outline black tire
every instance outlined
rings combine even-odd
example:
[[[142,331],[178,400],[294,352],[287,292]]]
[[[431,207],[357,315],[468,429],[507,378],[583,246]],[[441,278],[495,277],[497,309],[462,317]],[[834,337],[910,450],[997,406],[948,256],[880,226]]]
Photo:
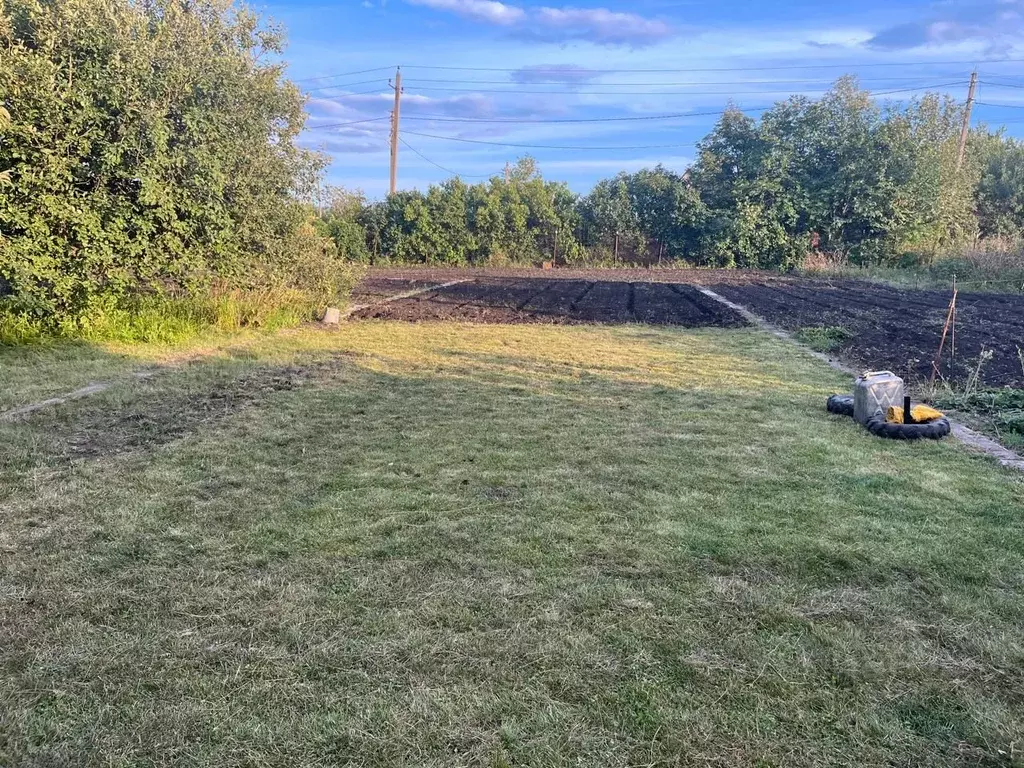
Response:
[[[826,407],[829,413],[852,417],[854,414],[854,398],[849,395],[834,394],[828,398]]]
[[[942,418],[924,424],[903,424],[887,422],[882,414],[878,414],[870,419],[865,426],[874,435],[889,439],[909,440],[928,439],[940,439],[948,435],[951,429],[948,419]]]

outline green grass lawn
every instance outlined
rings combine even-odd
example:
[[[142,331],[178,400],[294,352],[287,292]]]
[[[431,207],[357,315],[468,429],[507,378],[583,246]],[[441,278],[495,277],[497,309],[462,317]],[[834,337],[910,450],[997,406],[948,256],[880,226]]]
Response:
[[[889,443],[824,410],[824,397],[849,382],[791,346],[758,331],[588,327],[413,325],[368,322],[330,331],[308,330],[220,346],[145,381],[122,376],[110,391],[0,426],[0,766],[278,766],[1021,765],[1024,741],[1024,481],[953,443]],[[73,359],[107,375],[174,361],[96,348]],[[11,404],[30,401],[40,386],[0,355],[0,381]],[[60,378],[56,348],[37,361],[63,383],[84,377],[82,370]]]

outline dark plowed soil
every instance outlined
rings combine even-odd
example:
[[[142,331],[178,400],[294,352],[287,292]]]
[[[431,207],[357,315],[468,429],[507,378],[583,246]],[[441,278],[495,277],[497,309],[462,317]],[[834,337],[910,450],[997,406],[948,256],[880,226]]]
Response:
[[[633,322],[690,327],[723,326],[739,326],[747,324],[739,315],[705,296],[691,286],[639,282],[481,276],[471,281],[432,290],[416,296],[371,306],[353,313],[352,318],[380,318],[413,321],[436,320],[454,320],[494,323],[624,323]]]
[[[908,290],[856,281],[802,281],[713,284],[712,289],[773,323],[793,331],[816,326],[840,326],[852,335],[834,354],[865,368],[889,369],[915,383],[928,378],[940,343],[950,297],[949,292]],[[955,349],[952,334],[947,340],[940,367],[942,378],[961,382],[974,370],[983,349],[992,351],[992,358],[981,367],[981,383],[988,386],[1024,386],[1024,365],[1019,350],[1024,349],[1024,295],[959,294],[955,330]]]
[[[413,279],[402,277],[395,277],[377,274],[370,274],[362,279],[352,291],[351,298],[353,303],[359,305],[371,304],[393,296],[412,291],[434,286],[447,280],[434,280],[427,277]]]
[[[547,271],[532,267],[465,267],[461,268],[445,267],[409,267],[403,268],[373,268],[363,282],[369,281],[379,285],[383,281],[437,284],[463,279],[516,278],[563,280],[575,281],[669,283],[703,285],[737,282],[741,283],[775,281],[790,282],[801,278],[769,271],[714,269],[658,268],[579,268],[561,267]]]
[[[454,319],[500,323],[605,323],[638,322],[688,327],[744,325],[739,316],[701,294],[693,285],[706,286],[775,324],[792,331],[810,327],[840,326],[851,336],[834,354],[850,364],[873,369],[890,369],[916,383],[928,378],[941,337],[950,296],[949,292],[913,290],[849,279],[812,279],[794,275],[736,270],[626,269],[436,269],[375,270],[361,287],[356,303],[370,303],[361,297],[373,294],[388,295],[460,279],[472,281],[357,312],[354,317],[384,317],[407,320]],[[973,370],[983,349],[992,351],[992,358],[981,367],[982,386],[1024,386],[1024,319],[1024,294],[960,293],[954,342],[950,336],[941,363],[941,376],[947,380],[961,383]]]

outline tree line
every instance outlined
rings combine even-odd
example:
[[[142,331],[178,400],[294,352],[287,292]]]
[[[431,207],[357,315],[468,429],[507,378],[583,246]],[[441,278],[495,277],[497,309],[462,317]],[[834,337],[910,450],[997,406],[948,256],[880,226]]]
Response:
[[[659,166],[602,180],[586,195],[574,195],[565,184],[543,180],[533,159],[521,159],[510,175],[469,186],[456,177],[424,191],[405,191],[378,202],[367,202],[357,193],[333,189],[321,210],[320,226],[347,258],[369,262],[460,264],[531,263],[549,259],[569,263],[680,263],[701,266],[783,269],[799,266],[810,252],[837,254],[856,263],[894,263],[910,254],[925,259],[987,235],[1019,236],[1024,228],[1024,145],[983,127],[972,130],[964,163],[958,162],[962,107],[950,98],[931,93],[906,105],[880,105],[850,77],[839,79],[823,98],[791,97],[755,119],[734,108],[726,110],[710,134],[699,143],[695,164],[682,174]]]

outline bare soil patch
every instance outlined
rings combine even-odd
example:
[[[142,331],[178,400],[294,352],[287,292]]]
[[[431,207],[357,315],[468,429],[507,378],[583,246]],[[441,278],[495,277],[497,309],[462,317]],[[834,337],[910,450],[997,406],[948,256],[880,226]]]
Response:
[[[854,279],[817,279],[796,275],[746,270],[664,269],[559,269],[544,271],[535,268],[487,269],[414,268],[373,270],[358,291],[395,293],[461,278],[470,282],[355,313],[354,317],[380,317],[415,321],[452,319],[501,323],[607,323],[640,322],[688,327],[745,325],[741,317],[713,302],[690,286],[705,286],[780,327],[793,332],[817,328],[844,329],[843,342],[829,351],[844,362],[857,367],[893,370],[916,384],[928,379],[940,341],[950,295],[948,291],[908,289]],[[1024,367],[1019,350],[1024,350],[1024,294],[960,293],[954,334],[949,337],[941,362],[941,377],[952,384],[962,383],[975,367],[983,350],[993,355],[982,367],[981,385],[992,387],[1024,387]]]
[[[805,281],[732,283],[712,286],[714,290],[733,302],[740,304],[772,323],[791,331],[815,327],[838,327],[848,330],[848,337],[834,352],[842,358],[861,367],[892,370],[916,383],[928,378],[940,343],[950,297],[949,292],[902,289],[857,281]],[[1024,296],[1008,294],[960,293],[954,339],[951,333],[941,360],[941,377],[952,382],[963,381],[976,366],[983,350],[992,351],[992,358],[982,366],[981,382],[989,386],[1024,386],[1024,368],[1018,350],[1024,349]]]
[[[351,316],[356,319],[375,318],[411,321],[430,321],[453,320],[493,323],[627,323],[632,322],[689,327],[726,327],[747,325],[746,321],[736,313],[709,299],[691,286],[644,282],[528,277],[495,277],[481,276],[471,281],[438,288],[417,296],[358,310]]]
[[[351,297],[354,304],[371,304],[404,293],[434,286],[446,280],[436,280],[426,277],[422,279],[371,273],[358,283],[352,292]]]

